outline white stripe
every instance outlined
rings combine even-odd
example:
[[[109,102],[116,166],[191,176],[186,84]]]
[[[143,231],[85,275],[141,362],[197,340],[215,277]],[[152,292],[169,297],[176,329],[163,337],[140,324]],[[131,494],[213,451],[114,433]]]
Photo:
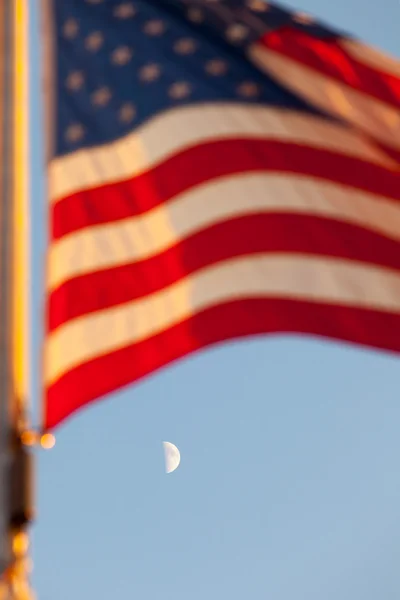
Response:
[[[288,298],[400,313],[400,274],[390,270],[344,260],[296,255],[275,254],[238,258],[218,264],[191,275],[163,290],[141,299],[102,311],[81,317],[67,323],[49,335],[45,349],[45,378],[47,384],[51,384],[63,374],[77,365],[131,344],[139,342],[167,329],[204,309],[233,299],[265,297]]]
[[[273,75],[281,83],[305,99],[318,107],[335,115],[358,127],[382,143],[387,144],[400,150],[400,111],[385,103],[352,88],[332,78],[322,74],[296,61],[281,55],[258,44],[254,44],[249,51],[250,57],[263,71]]]
[[[373,69],[381,71],[394,77],[400,77],[400,61],[393,57],[382,52],[376,48],[355,40],[341,40],[340,44],[348,54],[358,61]]]
[[[165,250],[192,234],[214,224],[236,217],[262,212],[281,212],[314,215],[340,220],[366,228],[400,241],[400,205],[384,198],[333,183],[300,176],[251,173],[225,177],[209,182],[183,193],[143,215],[104,225],[93,226],[68,235],[50,246],[48,266],[48,288],[53,289],[73,277],[94,271],[142,260]]]
[[[224,103],[183,107],[164,112],[125,137],[107,145],[80,150],[68,155],[53,160],[49,166],[49,201],[54,202],[73,193],[94,187],[123,180],[138,175],[151,168],[177,153],[201,143],[238,138],[281,140],[330,150],[385,165],[390,165],[384,154],[375,149],[349,130],[316,117],[274,108],[259,106],[242,106]]]

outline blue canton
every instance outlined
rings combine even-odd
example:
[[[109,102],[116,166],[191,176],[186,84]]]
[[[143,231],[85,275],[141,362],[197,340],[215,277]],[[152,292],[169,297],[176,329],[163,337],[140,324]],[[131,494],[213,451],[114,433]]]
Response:
[[[293,110],[317,112],[311,107],[258,70],[245,56],[246,48],[267,32],[289,24],[306,30],[314,36],[331,37],[337,34],[301,15],[295,15],[275,5],[266,4],[263,0],[138,0],[131,1],[110,0],[53,0],[56,57],[54,63],[57,92],[55,155],[60,156],[82,148],[108,143],[127,134],[161,112],[180,106],[213,102],[235,102],[276,106]]]

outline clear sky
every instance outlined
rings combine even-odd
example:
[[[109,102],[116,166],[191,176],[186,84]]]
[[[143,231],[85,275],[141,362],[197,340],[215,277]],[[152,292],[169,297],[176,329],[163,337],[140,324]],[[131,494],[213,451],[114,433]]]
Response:
[[[293,337],[274,336],[220,347],[190,358],[125,391],[80,413],[59,430],[55,450],[38,454],[38,518],[34,530],[34,584],[39,600],[205,600],[400,600],[400,358],[333,343]],[[364,0],[305,0],[295,8],[306,10],[400,57],[400,5],[398,1],[368,2]],[[33,256],[33,405],[37,415],[39,372],[40,316],[43,305],[41,271],[45,241],[45,214],[41,125],[38,113],[38,22],[32,14],[32,121],[34,251]],[[174,442],[181,450],[182,464],[171,476],[163,472],[162,440]],[[40,2],[31,0],[33,10]]]

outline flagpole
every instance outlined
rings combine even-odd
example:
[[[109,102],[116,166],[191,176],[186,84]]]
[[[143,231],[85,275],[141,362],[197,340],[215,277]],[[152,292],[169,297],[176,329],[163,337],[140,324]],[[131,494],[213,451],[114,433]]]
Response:
[[[29,121],[30,105],[29,82],[29,55],[30,25],[28,0],[14,0],[13,9],[13,24],[14,38],[13,42],[14,70],[13,92],[14,100],[13,125],[13,160],[12,263],[12,299],[11,303],[12,325],[12,341],[11,345],[12,357],[14,422],[16,431],[15,459],[13,477],[13,494],[11,499],[13,510],[13,547],[16,570],[13,585],[14,600],[32,600],[34,596],[29,584],[30,562],[28,557],[29,547],[29,527],[33,518],[33,458],[23,441],[23,434],[30,429],[29,412],[29,340],[31,328],[29,322],[30,270],[30,213],[29,190],[30,163],[29,158]]]
[[[10,454],[8,441],[10,430],[9,395],[8,384],[8,354],[7,350],[8,330],[8,297],[4,290],[7,280],[6,272],[8,243],[6,235],[7,230],[6,205],[10,197],[10,179],[11,169],[10,165],[9,106],[9,85],[7,85],[10,77],[9,6],[5,3],[0,3],[0,147],[0,286],[0,420],[1,466],[0,502],[1,520],[1,549],[0,600],[8,600],[10,596],[4,572],[12,560],[11,539],[9,528],[10,516],[10,508],[8,500],[10,482],[9,481]]]
[[[29,387],[29,363],[28,354],[30,325],[28,321],[29,299],[29,249],[30,245],[29,196],[29,27],[28,0],[3,0],[5,9],[4,16],[5,55],[4,94],[4,157],[3,174],[4,182],[1,206],[1,235],[2,241],[0,261],[1,305],[1,335],[0,358],[2,369],[0,381],[2,402],[7,401],[9,418],[10,444],[8,507],[11,554],[11,564],[6,574],[6,600],[30,600],[34,597],[29,584],[30,561],[28,557],[29,547],[29,527],[33,518],[32,469],[33,458],[24,441],[24,436],[30,428],[28,407]]]
[[[15,59],[14,92],[14,175],[13,232],[13,364],[15,392],[20,430],[26,430],[28,423],[25,422],[29,407],[27,403],[29,395],[29,342],[30,326],[29,322],[30,270],[30,217],[29,184],[30,169],[29,158],[29,113],[30,109],[29,80],[29,17],[28,0],[14,0],[14,55]]]

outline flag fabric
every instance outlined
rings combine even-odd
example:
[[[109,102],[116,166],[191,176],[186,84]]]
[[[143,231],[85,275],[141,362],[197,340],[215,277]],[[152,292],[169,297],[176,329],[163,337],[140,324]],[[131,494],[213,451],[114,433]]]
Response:
[[[53,142],[48,168],[50,237],[47,266],[47,333],[44,352],[45,428],[52,428],[83,406],[197,350],[222,341],[271,332],[292,332],[328,337],[396,352],[400,349],[400,63],[305,16],[259,0],[45,0],[46,34],[48,126]]]

